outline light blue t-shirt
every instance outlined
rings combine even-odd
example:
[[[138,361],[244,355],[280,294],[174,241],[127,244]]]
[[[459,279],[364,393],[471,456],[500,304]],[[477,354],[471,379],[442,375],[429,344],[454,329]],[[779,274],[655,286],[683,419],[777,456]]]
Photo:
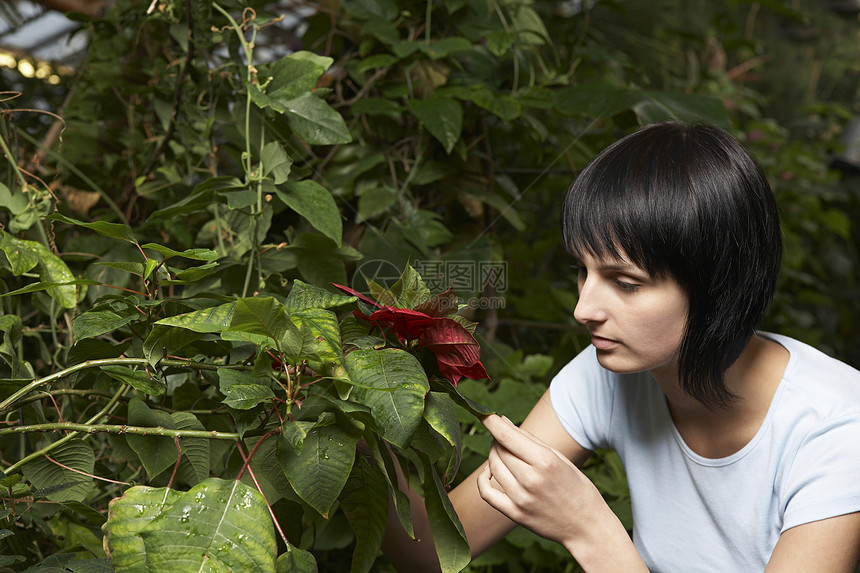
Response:
[[[787,348],[791,357],[761,428],[747,445],[728,457],[713,460],[696,454],[684,442],[671,417],[664,395],[649,373],[619,375],[602,368],[591,345],[564,367],[551,383],[550,395],[554,410],[571,436],[585,449],[614,448],[625,465],[631,494],[634,523],[634,544],[652,572],[666,573],[725,572],[762,572],[781,533],[794,526],[860,510],[860,372],[803,343],[784,336],[761,333]]]

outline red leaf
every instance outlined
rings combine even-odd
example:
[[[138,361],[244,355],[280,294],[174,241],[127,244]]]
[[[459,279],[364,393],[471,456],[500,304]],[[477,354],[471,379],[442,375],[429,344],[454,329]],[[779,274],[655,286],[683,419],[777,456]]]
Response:
[[[433,296],[431,299],[415,307],[415,310],[423,312],[432,317],[449,315],[455,313],[459,308],[458,304],[459,300],[458,295],[449,287],[446,291]]]
[[[334,283],[330,283],[335,287],[340,290],[352,296],[355,296],[367,304],[374,306],[381,309],[381,305],[372,299],[361,293],[349,287],[348,287]]]
[[[425,330],[431,325],[434,319],[423,313],[413,310],[386,306],[381,309],[373,312],[367,319],[378,324],[382,323],[390,325],[398,339],[402,341],[415,339],[420,337]]]
[[[441,374],[455,385],[463,376],[473,379],[488,378],[486,371],[480,360],[480,347],[476,339],[460,324],[453,319],[436,317],[430,327],[425,329],[419,339],[419,345],[429,348],[436,356],[439,369]]]

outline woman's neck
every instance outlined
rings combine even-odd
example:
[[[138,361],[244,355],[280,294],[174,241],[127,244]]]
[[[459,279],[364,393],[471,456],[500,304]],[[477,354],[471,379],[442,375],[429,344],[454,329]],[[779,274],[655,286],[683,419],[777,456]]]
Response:
[[[676,426],[689,447],[702,456],[712,458],[725,457],[741,449],[754,437],[764,420],[789,360],[789,352],[779,343],[754,335],[735,363],[727,370],[725,377],[726,388],[737,397],[728,407],[711,409],[683,392],[678,381],[677,372],[652,372],[665,395],[669,409]]]

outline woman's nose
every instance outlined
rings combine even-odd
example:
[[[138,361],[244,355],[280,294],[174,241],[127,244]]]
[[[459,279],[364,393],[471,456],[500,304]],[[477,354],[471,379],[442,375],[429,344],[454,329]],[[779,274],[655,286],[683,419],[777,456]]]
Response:
[[[596,322],[601,322],[606,320],[605,306],[602,304],[598,284],[597,286],[590,277],[580,284],[578,300],[574,312],[574,318],[580,323],[584,324]]]

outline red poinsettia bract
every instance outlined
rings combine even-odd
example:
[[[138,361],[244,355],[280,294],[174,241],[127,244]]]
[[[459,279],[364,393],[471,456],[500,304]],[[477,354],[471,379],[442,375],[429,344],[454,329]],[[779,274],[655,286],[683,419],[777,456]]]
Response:
[[[419,346],[426,347],[434,353],[441,374],[455,385],[464,377],[472,379],[480,379],[489,377],[480,359],[480,346],[472,334],[461,324],[452,318],[436,315],[440,311],[440,305],[436,304],[422,305],[430,314],[416,310],[381,305],[368,297],[348,287],[334,284],[335,287],[379,309],[367,315],[359,310],[352,311],[355,316],[368,321],[381,328],[389,327],[401,343],[417,339]],[[440,300],[449,300],[453,294],[450,290],[442,294]]]

